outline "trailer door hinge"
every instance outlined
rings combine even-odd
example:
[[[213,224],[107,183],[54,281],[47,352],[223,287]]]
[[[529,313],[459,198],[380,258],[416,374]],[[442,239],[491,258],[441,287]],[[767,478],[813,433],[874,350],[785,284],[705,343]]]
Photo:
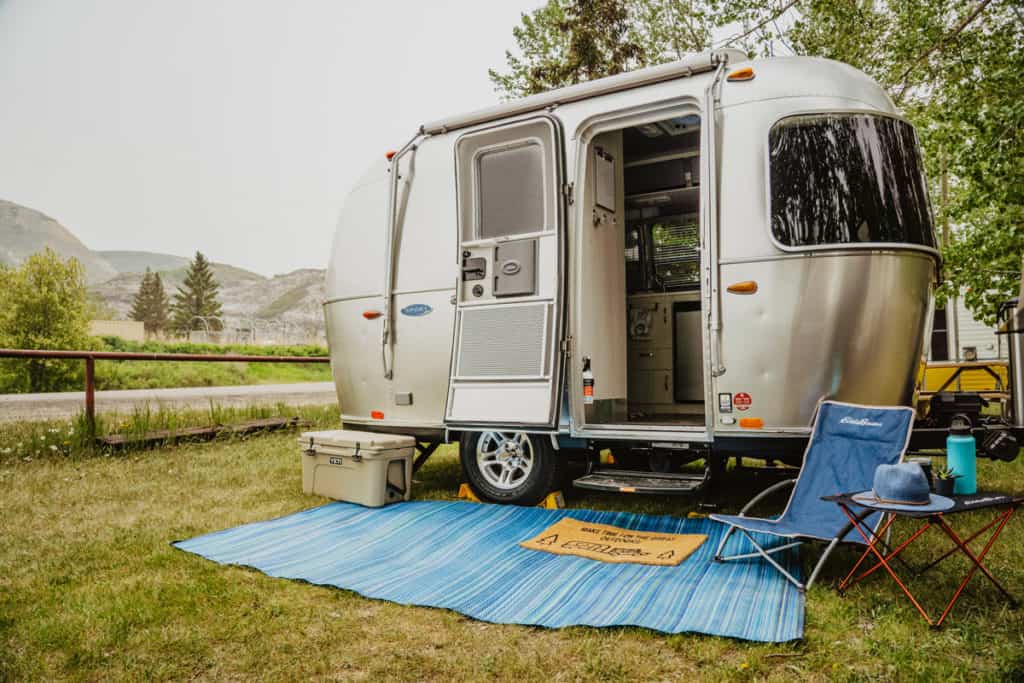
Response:
[[[560,348],[562,353],[566,358],[571,357],[572,351],[572,335],[568,336],[560,342]]]
[[[574,183],[566,183],[562,185],[562,189],[563,195],[567,198],[568,204],[573,205],[573,197]]]

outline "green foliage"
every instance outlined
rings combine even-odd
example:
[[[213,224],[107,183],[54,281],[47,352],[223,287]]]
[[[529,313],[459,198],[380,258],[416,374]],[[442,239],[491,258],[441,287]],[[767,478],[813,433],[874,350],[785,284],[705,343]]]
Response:
[[[96,367],[96,385],[99,390],[181,387],[230,386],[257,384],[330,381],[330,367],[325,363],[305,364],[143,361],[98,361]],[[104,337],[102,341],[108,351],[193,354],[236,354],[243,355],[320,357],[328,355],[327,348],[310,345],[274,346],[222,345],[154,341],[134,342],[115,337]]]
[[[98,360],[95,367],[96,390],[142,389],[246,385],[330,381],[330,366],[325,363],[252,363],[167,361],[124,361]],[[326,348],[313,345],[267,346],[198,344],[185,342],[134,342],[115,337],[105,337],[84,342],[79,346],[98,350],[132,352],[192,354],[232,354],[262,356],[322,357],[329,354]],[[0,368],[0,392],[15,393],[29,392],[26,360],[12,359]],[[56,378],[47,390],[58,391],[79,391],[83,388],[82,361],[67,361],[69,372]],[[58,363],[50,360],[47,365]]]
[[[134,299],[129,316],[132,320],[144,322],[146,332],[152,334],[161,332],[168,327],[169,322],[168,317],[169,300],[164,290],[163,283],[159,273],[154,273],[147,268]]]
[[[524,96],[562,86],[562,82],[548,82],[543,78],[546,73],[561,65],[569,47],[568,35],[560,29],[566,19],[564,11],[570,0],[549,0],[546,4],[530,13],[521,13],[521,25],[513,28],[513,34],[521,56],[517,56],[507,49],[505,55],[508,72],[502,73],[494,69],[488,71],[489,77],[502,97],[508,99]]]
[[[87,292],[87,316],[89,320],[113,320],[117,319],[117,312],[102,296],[94,292]]]
[[[210,263],[202,253],[197,251],[195,257],[190,263],[185,279],[175,295],[172,307],[174,329],[184,332],[196,329],[206,329],[199,318],[206,318],[210,330],[219,330],[221,326],[220,320],[214,319],[222,315],[221,305],[218,299],[219,285],[214,276]]]
[[[328,356],[328,348],[315,345],[288,345],[266,346],[233,344],[229,345],[220,345],[173,341],[152,341],[141,342],[131,341],[118,337],[103,337],[102,341],[106,349],[111,351],[194,354],[225,354],[320,357]]]
[[[0,268],[0,347],[27,349],[91,349],[95,344],[88,335],[88,308],[83,266],[75,259],[62,260],[53,250],[48,248],[29,256],[18,269]],[[38,392],[59,391],[71,384],[81,386],[84,369],[81,361],[12,359],[0,362],[0,392]]]
[[[148,389],[183,387],[238,386],[252,383],[248,375],[248,365],[244,363],[166,362],[160,361],[116,361],[102,360],[96,362],[96,390]]]
[[[549,0],[546,4],[530,13],[521,14],[521,25],[512,28],[519,55],[505,51],[507,72],[490,69],[488,74],[498,93],[505,99],[520,97],[676,59],[689,52],[705,49],[710,43],[710,18],[712,14],[707,3],[684,0]]]
[[[71,419],[34,422],[0,422],[0,466],[17,461],[23,461],[85,457],[111,453],[96,443],[95,437],[119,434],[138,438],[148,433],[166,430],[172,432],[186,428],[211,425],[230,425],[249,420],[276,417],[299,417],[319,426],[337,425],[337,407],[332,405],[318,406],[293,406],[282,403],[272,404],[255,404],[242,407],[225,407],[212,402],[206,410],[170,408],[162,405],[155,408],[145,405],[123,414],[114,413],[96,415],[96,430],[93,434],[83,412]],[[226,434],[218,438],[222,440],[245,438]],[[123,454],[130,447],[116,451]]]
[[[801,5],[801,16],[788,35],[798,53],[820,55],[853,64],[878,80],[915,125],[921,140],[940,231],[948,221],[951,239],[944,251],[946,279],[939,292],[941,298],[962,295],[968,308],[985,323],[993,324],[999,303],[1016,295],[1024,250],[1024,132],[1024,16],[1010,3],[977,3],[972,0],[930,0],[912,3],[853,3],[816,1]],[[944,166],[949,176],[949,198],[943,203],[940,183]]]
[[[523,18],[512,34],[519,50],[506,53],[507,72],[488,71],[502,97],[517,97],[663,61],[711,47],[710,35],[738,26],[744,27],[713,46],[739,47],[751,54],[769,55],[777,50],[838,60],[863,70],[882,85],[919,132],[940,228],[949,224],[951,241],[944,251],[946,280],[939,291],[940,298],[959,295],[978,318],[992,324],[999,303],[1016,294],[1024,251],[1024,64],[1024,12],[1018,3],[965,0],[920,0],[916,2],[825,0],[794,0],[772,4],[751,0],[549,0],[548,4]],[[625,38],[625,50],[615,51],[589,36],[594,16],[600,29]],[[943,169],[948,171],[949,197],[944,202],[939,187]]]

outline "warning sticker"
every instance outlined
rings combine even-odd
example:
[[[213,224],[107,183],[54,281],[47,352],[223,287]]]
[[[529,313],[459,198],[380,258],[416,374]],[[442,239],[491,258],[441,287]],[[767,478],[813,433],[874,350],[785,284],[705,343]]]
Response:
[[[585,522],[566,517],[552,525],[535,537],[519,544],[524,548],[558,554],[575,555],[598,561],[614,563],[632,563],[669,566],[677,565],[701,546],[708,536],[700,534],[677,534],[637,531],[606,525]]]
[[[748,410],[752,403],[752,397],[747,393],[741,392],[735,394],[733,398],[733,404],[736,409],[742,411]]]
[[[733,409],[732,394],[730,393],[718,393],[719,407],[719,413],[731,413]]]

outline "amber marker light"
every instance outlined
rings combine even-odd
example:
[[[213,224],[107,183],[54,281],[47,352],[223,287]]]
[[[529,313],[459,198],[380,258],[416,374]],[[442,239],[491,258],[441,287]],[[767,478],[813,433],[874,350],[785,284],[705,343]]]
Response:
[[[362,315],[365,319],[370,320],[376,319],[382,315],[380,311],[374,310],[367,310],[362,313]]]
[[[739,422],[741,428],[752,429],[761,429],[764,427],[764,423],[763,419],[759,418],[741,418]]]
[[[388,161],[391,161],[394,156],[395,156],[396,152],[395,150],[390,150],[386,152],[385,156]]]
[[[384,420],[384,413],[381,411],[375,410],[370,413],[371,418],[377,420]]]
[[[734,82],[751,80],[755,77],[755,73],[751,67],[744,67],[731,72],[727,77],[727,81]]]
[[[744,281],[727,285],[727,291],[736,294],[752,294],[758,292],[758,286],[756,281]]]

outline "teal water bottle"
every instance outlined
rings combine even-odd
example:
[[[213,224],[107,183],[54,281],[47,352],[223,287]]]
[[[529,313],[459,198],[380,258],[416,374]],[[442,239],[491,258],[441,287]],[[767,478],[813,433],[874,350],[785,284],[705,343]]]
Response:
[[[977,489],[976,474],[976,442],[973,436],[970,421],[964,416],[958,415],[953,417],[947,439],[947,467],[953,472],[956,477],[954,481],[954,495],[970,495],[976,493]]]

